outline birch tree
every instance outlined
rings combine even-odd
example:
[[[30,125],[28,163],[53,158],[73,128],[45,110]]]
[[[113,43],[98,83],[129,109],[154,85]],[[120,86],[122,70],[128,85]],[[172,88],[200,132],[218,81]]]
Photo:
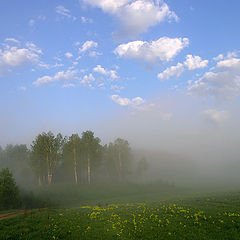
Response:
[[[91,179],[92,165],[99,159],[101,152],[100,138],[94,137],[94,133],[91,131],[86,131],[82,133],[82,141],[84,152],[85,158],[87,162],[87,178],[88,184],[91,184]]]
[[[126,140],[119,138],[115,140],[113,145],[115,150],[115,157],[116,165],[118,170],[119,180],[120,184],[124,179],[126,175],[130,170],[131,151],[129,143]]]
[[[64,139],[61,134],[57,134],[56,138],[52,132],[44,133],[46,132],[43,133],[38,135],[31,145],[31,153],[30,157],[31,165],[34,171],[37,175],[39,184],[43,184],[41,183],[47,181],[48,185],[52,183],[52,178],[54,170],[56,167],[61,157],[63,144],[64,144]]]
[[[74,179],[76,184],[78,184],[79,180],[78,171],[79,173],[79,167],[83,153],[82,144],[81,139],[78,134],[72,134],[64,146],[64,158],[72,167],[74,174]]]

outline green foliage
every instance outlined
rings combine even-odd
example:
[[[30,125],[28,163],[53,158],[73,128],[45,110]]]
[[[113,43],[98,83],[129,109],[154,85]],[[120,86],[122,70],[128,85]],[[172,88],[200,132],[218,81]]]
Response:
[[[132,160],[131,149],[129,143],[125,140],[119,138],[114,141],[114,143],[109,143],[109,145],[104,147],[105,151],[105,158],[106,168],[109,175],[116,182],[122,183],[122,182],[126,181],[127,177],[130,175],[131,171],[131,164]]]
[[[73,177],[74,175],[74,180],[76,184],[78,183],[79,179],[80,168],[83,164],[83,144],[81,139],[78,134],[72,134],[68,139],[64,145],[63,148],[63,164],[70,172]]]
[[[51,132],[44,132],[37,135],[33,141],[29,151],[26,145],[9,145],[4,149],[0,148],[0,168],[7,167],[11,170],[15,178],[20,185],[27,185],[30,187],[38,182],[39,185],[54,184],[58,183],[93,184],[97,182],[102,182],[123,183],[129,181],[134,171],[132,167],[132,161],[133,159],[131,149],[128,141],[119,138],[108,145],[102,146],[100,138],[94,136],[94,132],[90,131],[86,131],[81,134],[81,138],[78,134],[73,134],[69,137],[64,137],[60,134],[55,135]]]
[[[21,205],[20,202],[19,194],[19,190],[16,184],[15,180],[12,175],[12,174],[7,167],[0,172],[0,208],[2,209],[6,209],[17,208]]]
[[[56,136],[51,132],[45,133],[46,132],[43,133],[38,135],[31,145],[30,163],[32,168],[38,177],[39,185],[43,182],[47,182],[48,184],[52,184],[52,179],[53,173],[62,156],[62,149],[65,142],[65,139],[61,136],[63,135],[59,134]]]
[[[9,144],[3,150],[0,146],[0,169],[5,168],[9,168],[17,182],[22,184],[24,185],[28,185],[30,181],[31,183],[34,177],[31,169],[29,165],[29,151],[26,145],[22,144],[18,145],[13,145]]]

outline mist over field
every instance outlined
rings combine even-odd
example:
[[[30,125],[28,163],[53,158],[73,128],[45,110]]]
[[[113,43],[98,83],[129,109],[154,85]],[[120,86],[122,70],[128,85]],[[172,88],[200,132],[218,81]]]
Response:
[[[240,1],[232,0],[227,1],[151,0],[46,0],[37,1],[21,0],[9,0],[0,2],[0,240],[52,239],[57,240],[101,240],[161,240],[193,240],[240,239],[240,173],[240,48],[239,15]]]
[[[127,140],[131,149],[132,158],[130,171],[132,172],[127,181],[146,183],[162,180],[180,187],[185,187],[195,189],[204,188],[214,190],[218,190],[233,189],[237,187],[240,179],[238,172],[240,165],[239,161],[240,151],[238,144],[240,139],[240,130],[238,126],[239,113],[236,106],[231,102],[225,103],[229,108],[227,115],[218,113],[208,114],[202,110],[205,103],[199,103],[197,99],[190,96],[180,97],[182,96],[166,96],[164,103],[159,99],[148,109],[128,109],[117,114],[113,117],[96,120],[89,124],[92,128],[96,137],[100,137],[102,146],[119,138]],[[81,135],[81,131],[85,131],[81,125],[70,126],[66,126],[66,122],[59,119],[55,127],[51,123],[47,123],[37,134],[35,129],[29,130],[29,135],[21,136],[11,136],[12,142],[5,142],[3,137],[2,144],[6,147],[8,143],[19,144],[26,144],[27,148],[31,151],[31,144],[35,137],[40,133],[51,130],[56,134],[59,132],[66,136],[71,136],[72,132]],[[25,180],[20,177],[18,171],[13,171],[18,183],[22,185],[33,182],[36,177],[30,167],[28,160],[24,162],[29,172],[29,179],[24,176]],[[138,162],[143,158],[147,160],[147,168],[144,173],[144,177],[138,178],[137,174]],[[104,178],[105,172],[100,167],[97,174],[100,178]],[[166,112],[166,109],[172,109],[171,113]],[[57,166],[56,169],[53,175],[58,174]],[[80,171],[84,171],[85,167],[80,167]],[[4,162],[5,166],[14,167]],[[103,164],[104,158],[98,164]]]

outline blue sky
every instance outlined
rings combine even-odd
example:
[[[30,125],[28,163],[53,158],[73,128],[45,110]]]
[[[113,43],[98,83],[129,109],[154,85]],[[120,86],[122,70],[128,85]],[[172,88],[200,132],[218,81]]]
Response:
[[[133,126],[137,125],[133,136],[144,128],[152,127],[151,134],[157,135],[161,129],[176,129],[180,122],[186,131],[194,132],[194,125],[201,132],[207,126],[222,128],[238,121],[240,85],[240,49],[239,16],[240,2],[235,0],[226,1],[154,0],[56,0],[26,1],[9,0],[1,2],[0,27],[0,107],[1,111],[0,126],[1,137],[0,144],[23,142],[29,143],[35,135],[43,131],[62,132],[67,135],[89,129],[94,131],[104,139],[111,139],[118,135],[127,137]]]

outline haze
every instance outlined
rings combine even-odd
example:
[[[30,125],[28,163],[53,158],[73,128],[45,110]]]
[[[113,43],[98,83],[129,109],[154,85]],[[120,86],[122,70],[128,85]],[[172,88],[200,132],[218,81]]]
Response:
[[[26,144],[30,150],[32,142],[39,133],[51,131],[55,134],[60,133],[65,136],[90,130],[101,139],[102,146],[119,138],[126,140],[130,143],[135,165],[143,156],[150,164],[143,181],[148,182],[162,179],[179,186],[190,187],[234,188],[239,183],[240,155],[240,130],[239,126],[240,116],[240,58],[239,49],[240,35],[238,30],[240,2],[234,0],[226,2],[205,1],[195,2],[190,5],[188,1],[153,1],[149,0],[119,1],[119,5],[112,1],[73,0],[69,1],[42,1],[34,2],[13,0],[2,3],[0,47],[0,145],[4,148],[9,144]],[[16,175],[20,184],[27,184],[21,178]],[[36,180],[33,174],[29,181]],[[141,8],[147,4],[150,8]]]

